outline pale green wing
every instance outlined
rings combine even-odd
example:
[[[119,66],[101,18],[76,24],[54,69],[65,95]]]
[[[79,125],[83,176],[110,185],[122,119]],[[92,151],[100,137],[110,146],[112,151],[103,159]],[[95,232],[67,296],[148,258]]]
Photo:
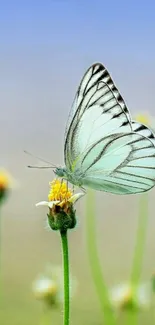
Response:
[[[68,170],[73,170],[77,162],[83,154],[84,152],[88,151],[92,144],[94,144],[102,138],[110,134],[119,132],[131,132],[131,120],[129,112],[122,98],[114,84],[108,72],[102,64],[97,63],[93,65],[88,69],[83,78],[78,89],[71,111],[66,129],[65,142],[65,162]]]
[[[140,123],[136,121],[132,121],[132,127],[133,131],[146,137],[150,139],[153,143],[155,146],[155,135],[151,129],[145,125]]]
[[[155,147],[151,141],[139,134],[133,133],[123,134],[111,135],[103,139],[94,145],[85,155],[81,161],[81,166],[77,166],[82,170],[83,174],[82,182],[84,187],[89,187],[98,190],[110,192],[116,194],[133,194],[147,191],[155,185]]]

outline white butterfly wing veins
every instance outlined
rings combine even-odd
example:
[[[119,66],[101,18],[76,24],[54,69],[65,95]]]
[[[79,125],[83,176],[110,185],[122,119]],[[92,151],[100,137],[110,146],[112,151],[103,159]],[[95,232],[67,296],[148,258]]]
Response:
[[[136,121],[132,121],[132,127],[133,131],[146,137],[150,139],[155,146],[155,135],[151,129],[145,125],[140,123]]]
[[[100,63],[93,65],[88,69],[83,78],[78,89],[71,111],[66,129],[65,140],[65,160],[68,176],[68,180],[78,185],[118,194],[131,194],[146,191],[155,185],[155,157],[154,134],[146,127],[141,127],[141,125],[131,120],[130,114],[122,98],[114,84],[108,72]]]
[[[128,110],[122,98],[114,84],[108,72],[103,65],[98,63],[91,66],[85,74],[81,82],[76,95],[70,112],[65,134],[65,162],[67,168],[71,169],[73,164],[85,151],[89,149],[91,145],[102,138],[102,137],[112,133],[129,132],[132,130],[131,125],[131,118]]]
[[[144,192],[152,188],[155,184],[155,148],[152,142],[148,139],[139,134],[133,133],[128,133],[126,134],[118,134],[117,136],[113,135],[109,136],[101,141],[100,144],[96,144],[95,147],[99,145],[102,149],[99,154],[85,172],[85,175],[83,179],[83,185],[96,189],[114,193],[117,194],[128,194]],[[83,163],[84,165],[88,161],[90,162],[89,157],[91,152],[87,154]]]

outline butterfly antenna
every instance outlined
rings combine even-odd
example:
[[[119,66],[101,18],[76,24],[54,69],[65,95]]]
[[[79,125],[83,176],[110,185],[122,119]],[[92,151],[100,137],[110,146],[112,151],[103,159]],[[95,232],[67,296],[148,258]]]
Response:
[[[28,155],[41,161],[50,165],[50,167],[40,166],[42,167],[32,166],[27,166],[30,168],[55,168],[57,167],[53,164],[51,164],[51,162],[45,160],[37,156],[36,156],[25,150],[24,149],[24,153],[28,154]]]
[[[56,167],[50,166],[39,166],[30,165],[26,166],[29,168],[40,169],[45,169],[54,168]]]

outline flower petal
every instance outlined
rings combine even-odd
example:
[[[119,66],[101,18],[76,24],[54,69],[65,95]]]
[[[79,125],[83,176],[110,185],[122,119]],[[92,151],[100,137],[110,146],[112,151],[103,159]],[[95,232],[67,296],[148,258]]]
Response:
[[[68,199],[69,202],[74,203],[78,201],[81,197],[85,195],[85,193],[76,193],[78,194],[74,194],[70,199]]]
[[[38,203],[37,202],[36,207],[41,206],[49,206],[47,207],[52,208],[54,204],[57,204],[61,201],[49,201],[51,202],[46,201],[42,201]]]

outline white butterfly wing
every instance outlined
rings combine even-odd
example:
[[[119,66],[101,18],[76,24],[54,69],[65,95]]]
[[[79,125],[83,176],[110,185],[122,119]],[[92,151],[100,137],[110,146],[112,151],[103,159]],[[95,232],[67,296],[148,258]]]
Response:
[[[121,96],[115,86],[108,72],[102,64],[95,64],[88,69],[81,82],[74,101],[71,111],[66,129],[65,142],[65,161],[67,170],[74,174],[74,177],[81,177],[83,185],[99,190],[110,192],[117,194],[127,194],[138,193],[146,191],[155,185],[155,145],[153,133],[145,126],[131,120],[128,110]]]
[[[152,130],[145,125],[140,123],[136,121],[132,121],[132,127],[133,131],[146,137],[150,139],[153,143],[155,146],[155,135]]]
[[[102,64],[95,64],[88,69],[81,82],[73,104],[66,130],[65,143],[65,162],[68,169],[73,170],[75,165],[91,147],[95,143],[109,134],[124,132],[131,132],[131,119],[127,108],[121,96],[115,86],[108,72]]]
[[[110,135],[94,145],[85,155],[85,156],[81,162],[81,167],[79,166],[83,172],[84,177],[82,179],[84,186],[99,190],[110,192],[116,194],[130,194],[144,192],[152,188],[155,184],[155,148],[152,142],[148,139],[139,134],[133,133],[125,134]]]

